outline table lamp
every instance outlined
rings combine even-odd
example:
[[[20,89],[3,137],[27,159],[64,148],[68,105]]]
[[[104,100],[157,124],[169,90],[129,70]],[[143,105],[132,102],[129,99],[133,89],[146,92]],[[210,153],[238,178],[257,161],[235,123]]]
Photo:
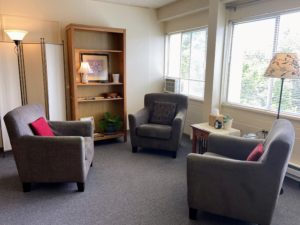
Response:
[[[88,73],[91,73],[92,71],[88,62],[81,62],[81,65],[78,71],[78,72],[82,74],[82,80],[81,78],[82,83],[88,83]]]
[[[299,63],[299,61],[296,53],[276,53],[272,59],[266,71],[264,76],[266,77],[279,78],[281,79],[281,85],[279,101],[277,117],[277,119],[279,119],[280,109],[282,97],[283,84],[285,79],[295,79],[300,78]]]

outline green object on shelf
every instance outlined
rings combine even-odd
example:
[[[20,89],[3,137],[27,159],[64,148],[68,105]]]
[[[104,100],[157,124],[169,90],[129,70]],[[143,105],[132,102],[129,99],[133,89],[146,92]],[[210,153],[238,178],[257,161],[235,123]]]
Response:
[[[233,119],[232,117],[228,115],[224,115],[223,122],[226,123]]]
[[[224,125],[224,129],[230,129],[232,126],[233,118],[232,117],[228,115],[224,115],[223,121]]]
[[[120,116],[111,114],[110,112],[105,112],[103,117],[100,121],[99,127],[100,127],[101,132],[109,134],[114,133],[120,130],[123,124],[123,121],[122,121]]]

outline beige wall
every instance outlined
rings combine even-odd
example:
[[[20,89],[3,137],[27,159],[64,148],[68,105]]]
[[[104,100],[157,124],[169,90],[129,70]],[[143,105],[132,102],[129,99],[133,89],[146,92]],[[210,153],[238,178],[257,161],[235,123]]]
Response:
[[[234,119],[234,127],[241,129],[243,135],[244,133],[255,132],[264,129],[269,130],[276,116],[275,114],[265,113],[260,111],[238,108],[226,105],[221,102],[220,103],[221,112],[225,114],[230,114]],[[278,0],[267,0],[260,3],[238,8],[236,11],[232,10],[228,11],[226,16],[226,20],[235,20],[251,18],[261,15],[270,15],[279,12],[300,9],[300,1],[288,0],[284,1]],[[183,16],[165,22],[165,33],[178,31],[210,24],[209,23],[209,15],[206,10],[201,12],[195,13]],[[210,105],[206,104],[207,98],[206,94],[204,102],[192,100],[190,102],[186,124],[185,129],[185,133],[190,133],[191,129],[189,127],[190,123],[204,122],[208,119],[204,112],[210,111]],[[292,118],[288,118],[293,124],[296,131],[296,139],[291,162],[300,165],[300,118]],[[206,82],[213,82],[212,77],[206,77]],[[225,82],[223,79],[222,84],[222,89],[225,89]],[[210,83],[207,83],[206,86],[214,86]],[[216,66],[209,64],[212,62],[208,62],[207,66]],[[206,76],[214,76],[211,74],[206,74]]]
[[[158,9],[157,10],[157,19],[161,22],[171,20],[194,13],[209,9],[208,8],[209,0],[181,0],[169,4]]]
[[[165,33],[170,33],[178,31],[184,31],[182,30],[192,29],[196,27],[200,27],[207,26],[208,24],[208,10],[206,10],[204,11],[198,12],[182,17],[167,21],[166,23],[165,21]]]
[[[127,99],[128,113],[132,113],[138,110],[143,104],[143,97],[145,93],[161,91],[163,83],[162,79],[163,69],[163,52],[164,48],[163,25],[157,22],[155,10],[137,7],[124,6],[115,4],[104,3],[91,0],[53,0],[49,1],[39,0],[0,0],[0,15],[16,16],[25,18],[23,25],[22,20],[18,20],[20,27],[28,26],[30,19],[45,21],[59,21],[61,28],[61,33],[59,34],[64,40],[65,34],[64,27],[70,23],[76,23],[101,26],[123,28],[127,29]],[[32,41],[34,35],[29,33],[26,41]],[[2,31],[2,38],[6,37]]]
[[[264,15],[269,15],[273,13],[275,13],[289,11],[292,9],[295,10],[300,9],[300,1],[296,0],[283,0],[285,1],[279,0],[265,0],[258,4],[254,4],[247,6],[238,8],[236,11],[232,10],[230,10],[229,14],[228,19],[234,20],[251,18],[251,17],[259,15],[263,16]]]

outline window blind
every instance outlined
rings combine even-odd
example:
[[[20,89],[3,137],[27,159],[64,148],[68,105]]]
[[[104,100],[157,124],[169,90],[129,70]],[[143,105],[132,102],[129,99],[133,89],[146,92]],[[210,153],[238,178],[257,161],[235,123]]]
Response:
[[[274,78],[265,78],[264,74],[274,53],[279,52],[284,52],[297,53],[300,58],[300,28],[295,21],[300,21],[300,12],[284,14],[273,17],[240,23],[233,23],[232,43],[230,52],[229,71],[229,78],[227,94],[227,102],[240,105],[272,111],[277,111],[279,99],[281,80]],[[291,80],[285,79],[283,90],[283,94],[281,106],[281,112],[300,116],[300,80]]]

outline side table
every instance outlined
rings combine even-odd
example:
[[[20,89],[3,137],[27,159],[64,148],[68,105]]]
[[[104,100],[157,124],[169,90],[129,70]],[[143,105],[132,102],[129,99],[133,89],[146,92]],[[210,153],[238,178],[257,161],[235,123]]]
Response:
[[[197,145],[199,141],[199,153],[202,154],[207,151],[207,143],[208,137],[210,133],[224,135],[240,136],[240,130],[232,128],[228,129],[216,129],[213,127],[209,126],[209,125],[206,121],[206,123],[193,124],[191,125],[193,134],[192,143],[192,152],[195,153],[197,152]]]

